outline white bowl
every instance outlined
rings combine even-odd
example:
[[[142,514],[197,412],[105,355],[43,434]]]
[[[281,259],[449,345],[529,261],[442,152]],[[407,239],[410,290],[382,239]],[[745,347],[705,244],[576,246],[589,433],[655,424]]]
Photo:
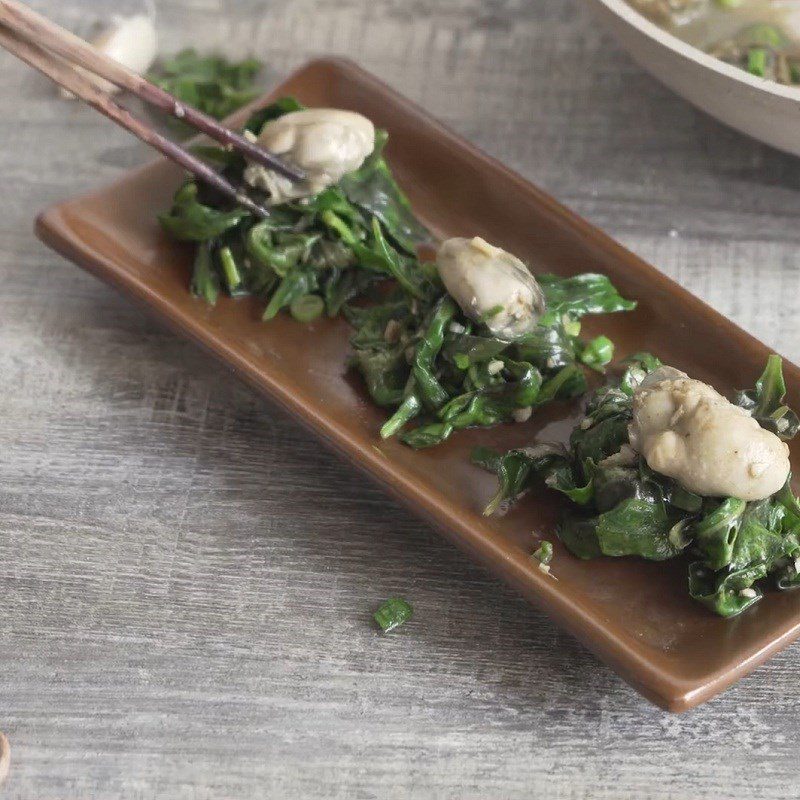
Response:
[[[608,29],[637,62],[655,77],[691,103],[732,127],[783,151],[800,156],[800,88],[784,86],[752,75],[743,70],[723,62],[686,43],[652,23],[622,0],[590,0]]]

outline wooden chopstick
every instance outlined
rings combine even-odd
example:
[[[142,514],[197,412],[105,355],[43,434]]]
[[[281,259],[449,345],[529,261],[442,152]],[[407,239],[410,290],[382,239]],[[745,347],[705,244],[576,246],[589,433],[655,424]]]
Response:
[[[4,26],[0,24],[0,47],[4,48],[127,130],[152,147],[260,218],[269,217],[269,211],[251,199],[242,191],[234,186],[208,165],[175,143],[155,131],[134,116],[126,109],[119,105],[107,94],[73,68],[69,63],[29,42],[18,38]]]
[[[147,104],[155,107],[191,126],[223,145],[233,147],[251,161],[262,164],[296,183],[306,177],[302,171],[284,162],[280,158],[221,124],[213,118],[179,101],[168,93],[131,70],[115,61],[70,32],[16,0],[0,0],[0,22],[22,38],[65,59],[131,93]]]

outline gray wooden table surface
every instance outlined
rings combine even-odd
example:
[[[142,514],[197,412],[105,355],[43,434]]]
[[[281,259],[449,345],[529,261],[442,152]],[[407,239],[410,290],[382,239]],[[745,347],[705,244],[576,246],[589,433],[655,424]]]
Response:
[[[0,552],[0,725],[13,745],[12,775],[0,795],[11,798],[510,798],[797,798],[800,647],[794,646],[714,702],[678,718],[651,707],[566,634],[477,567],[190,344],[178,339],[108,289],[41,246],[32,235],[33,216],[43,206],[111,179],[146,156],[133,140],[88,110],[56,100],[45,82],[3,54],[0,58]],[[312,55],[348,53],[470,139],[544,187],[792,360],[800,359],[799,162],[726,130],[672,95],[634,66],[599,29],[578,0],[161,0],[161,34],[166,53],[189,43],[233,53],[255,51],[266,60],[269,84]],[[369,620],[376,602],[398,592],[413,601],[416,619],[396,636],[379,638]],[[74,27],[117,5],[113,0],[39,0],[33,5]]]

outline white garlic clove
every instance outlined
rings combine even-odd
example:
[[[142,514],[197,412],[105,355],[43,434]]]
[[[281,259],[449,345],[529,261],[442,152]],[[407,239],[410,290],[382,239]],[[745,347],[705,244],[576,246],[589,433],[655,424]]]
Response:
[[[154,63],[157,53],[157,35],[153,17],[144,13],[128,17],[114,17],[111,24],[90,40],[91,44],[108,57],[138,74],[144,74]],[[76,66],[76,69],[90,79],[97,87],[106,92],[115,93],[119,91],[118,87]],[[62,95],[72,98],[71,94],[62,90]]]

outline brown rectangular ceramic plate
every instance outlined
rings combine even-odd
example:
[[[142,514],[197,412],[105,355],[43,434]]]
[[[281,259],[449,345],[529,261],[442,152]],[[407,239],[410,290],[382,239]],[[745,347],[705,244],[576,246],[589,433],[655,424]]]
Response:
[[[168,206],[181,174],[162,160],[131,173],[114,185],[47,210],[38,220],[38,234],[56,250],[151,309],[180,332],[197,341],[436,526],[453,541],[561,623],[647,697],[670,710],[681,711],[705,701],[746,674],[800,634],[800,593],[769,592],[763,601],[737,619],[724,621],[688,599],[685,564],[656,564],[627,559],[580,562],[557,545],[551,578],[531,562],[532,531],[551,532],[561,506],[555,494],[532,494],[504,519],[484,519],[480,510],[494,489],[494,478],[469,465],[473,445],[520,446],[537,438],[564,438],[579,414],[578,404],[556,404],[535,415],[530,423],[459,434],[441,447],[419,453],[377,436],[382,417],[347,370],[348,328],[340,319],[303,326],[284,316],[264,325],[255,301],[223,299],[213,309],[188,294],[189,253],[161,234],[154,215]],[[439,125],[431,117],[350,62],[325,59],[306,65],[264,100],[291,93],[310,106],[340,107],[359,111],[390,132],[389,160],[419,215],[438,235],[480,235],[527,260],[534,271],[607,273],[625,295],[640,301],[637,312],[597,318],[589,324],[590,332],[602,330],[615,340],[620,356],[644,349],[724,391],[752,386],[768,354],[767,348],[529,183]],[[784,365],[793,405],[800,406],[798,367]],[[796,467],[800,453],[796,444],[791,453]]]

